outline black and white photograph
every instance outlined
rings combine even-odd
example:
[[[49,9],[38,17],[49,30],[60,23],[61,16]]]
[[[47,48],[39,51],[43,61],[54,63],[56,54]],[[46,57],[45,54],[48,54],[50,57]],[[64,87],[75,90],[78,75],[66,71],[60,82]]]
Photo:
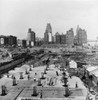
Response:
[[[0,0],[0,100],[98,100],[98,0]]]

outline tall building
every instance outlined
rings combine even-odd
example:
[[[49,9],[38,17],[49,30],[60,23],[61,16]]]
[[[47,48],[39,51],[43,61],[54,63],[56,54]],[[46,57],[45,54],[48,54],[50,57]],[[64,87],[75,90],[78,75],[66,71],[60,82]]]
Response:
[[[77,26],[76,34],[75,39],[74,41],[76,45],[82,45],[86,43],[87,43],[87,32],[83,29],[79,28],[79,26]]]
[[[74,35],[73,28],[71,28],[68,32],[67,30],[66,37],[66,43],[69,47],[70,44],[72,46],[74,43]]]
[[[27,44],[30,46],[34,46],[35,44],[35,32],[31,30],[31,28],[28,29],[27,40]]]
[[[50,42],[50,43],[53,42],[52,29],[51,24],[49,22],[46,27],[46,29],[44,35],[44,43],[46,44]]]
[[[65,34],[61,34],[61,44],[66,44],[66,35]]]
[[[55,38],[55,43],[60,44],[61,42],[61,37],[59,33],[57,32],[56,31]]]

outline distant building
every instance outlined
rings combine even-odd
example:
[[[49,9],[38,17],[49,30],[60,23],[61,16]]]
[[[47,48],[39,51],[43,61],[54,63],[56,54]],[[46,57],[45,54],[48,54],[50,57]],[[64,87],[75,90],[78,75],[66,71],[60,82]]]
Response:
[[[35,32],[30,29],[32,28],[29,28],[28,31],[27,38],[27,42],[28,46],[34,46],[35,44]]]
[[[27,44],[26,45],[26,40],[17,39],[19,40],[17,40],[17,45],[20,47],[22,47],[26,48]]]
[[[13,46],[17,46],[17,37],[15,36],[9,35],[11,36],[7,36],[8,45]]]
[[[22,40],[22,45],[24,48],[27,47],[26,40]]]
[[[0,46],[3,46],[8,44],[7,37],[2,35],[0,37]]]
[[[15,36],[9,35],[11,36],[0,36],[0,45],[3,46],[17,46],[17,37]]]
[[[74,43],[74,35],[73,28],[71,28],[68,32],[67,30],[66,37],[66,43],[69,47],[70,44],[72,46]]]
[[[55,43],[58,44],[66,44],[66,35],[64,34],[59,34],[58,31],[55,35]]]
[[[76,35],[74,40],[74,44],[78,45],[82,45],[87,43],[87,32],[84,30],[80,28],[78,27],[80,26],[77,26]]]
[[[59,33],[57,32],[55,35],[55,43],[60,44],[61,42],[61,37]]]
[[[59,43],[63,44],[66,44],[66,36],[67,35],[63,34],[61,36],[61,42]]]
[[[37,37],[36,39],[35,46],[40,46],[44,44],[44,40],[40,38]]]
[[[44,42],[45,44],[52,43],[53,42],[52,29],[51,24],[49,22],[46,27],[46,29],[44,35]]]
[[[47,44],[49,43],[49,36],[47,32],[45,32],[44,35],[44,43]]]

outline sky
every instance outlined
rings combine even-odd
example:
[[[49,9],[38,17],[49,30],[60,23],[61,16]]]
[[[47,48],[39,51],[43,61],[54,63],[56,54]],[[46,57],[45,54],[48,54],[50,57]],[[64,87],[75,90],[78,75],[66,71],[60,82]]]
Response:
[[[76,34],[76,29],[78,24],[83,30],[84,28],[87,32],[87,35],[89,40],[95,40],[98,35],[98,0],[0,0],[0,35],[12,35],[16,36],[20,39],[25,39],[27,36],[28,28],[32,28],[33,29],[31,30],[35,32],[37,37],[44,37],[44,33],[46,28],[47,23],[51,23],[52,31],[53,35],[54,34],[57,32],[61,33],[66,34],[66,30],[67,31],[71,28],[75,29],[74,30],[74,34]]]

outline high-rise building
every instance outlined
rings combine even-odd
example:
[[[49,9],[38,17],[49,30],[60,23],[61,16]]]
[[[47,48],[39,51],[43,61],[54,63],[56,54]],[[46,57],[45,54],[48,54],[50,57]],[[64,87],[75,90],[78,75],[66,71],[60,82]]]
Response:
[[[66,35],[65,34],[61,34],[61,44],[66,44]]]
[[[27,44],[30,46],[34,46],[35,44],[35,32],[31,30],[31,28],[28,29],[27,40]]]
[[[74,35],[73,28],[71,28],[68,32],[67,30],[66,37],[66,43],[69,47],[70,44],[72,46],[74,43]]]
[[[44,42],[45,44],[50,43],[53,41],[52,30],[51,24],[49,22],[46,27],[46,29],[44,35]]]
[[[82,45],[86,43],[87,43],[87,32],[83,29],[79,28],[79,26],[77,26],[76,34],[74,42],[76,45]]]
[[[55,38],[55,43],[60,44],[61,42],[61,37],[59,33],[57,32],[56,31]]]

